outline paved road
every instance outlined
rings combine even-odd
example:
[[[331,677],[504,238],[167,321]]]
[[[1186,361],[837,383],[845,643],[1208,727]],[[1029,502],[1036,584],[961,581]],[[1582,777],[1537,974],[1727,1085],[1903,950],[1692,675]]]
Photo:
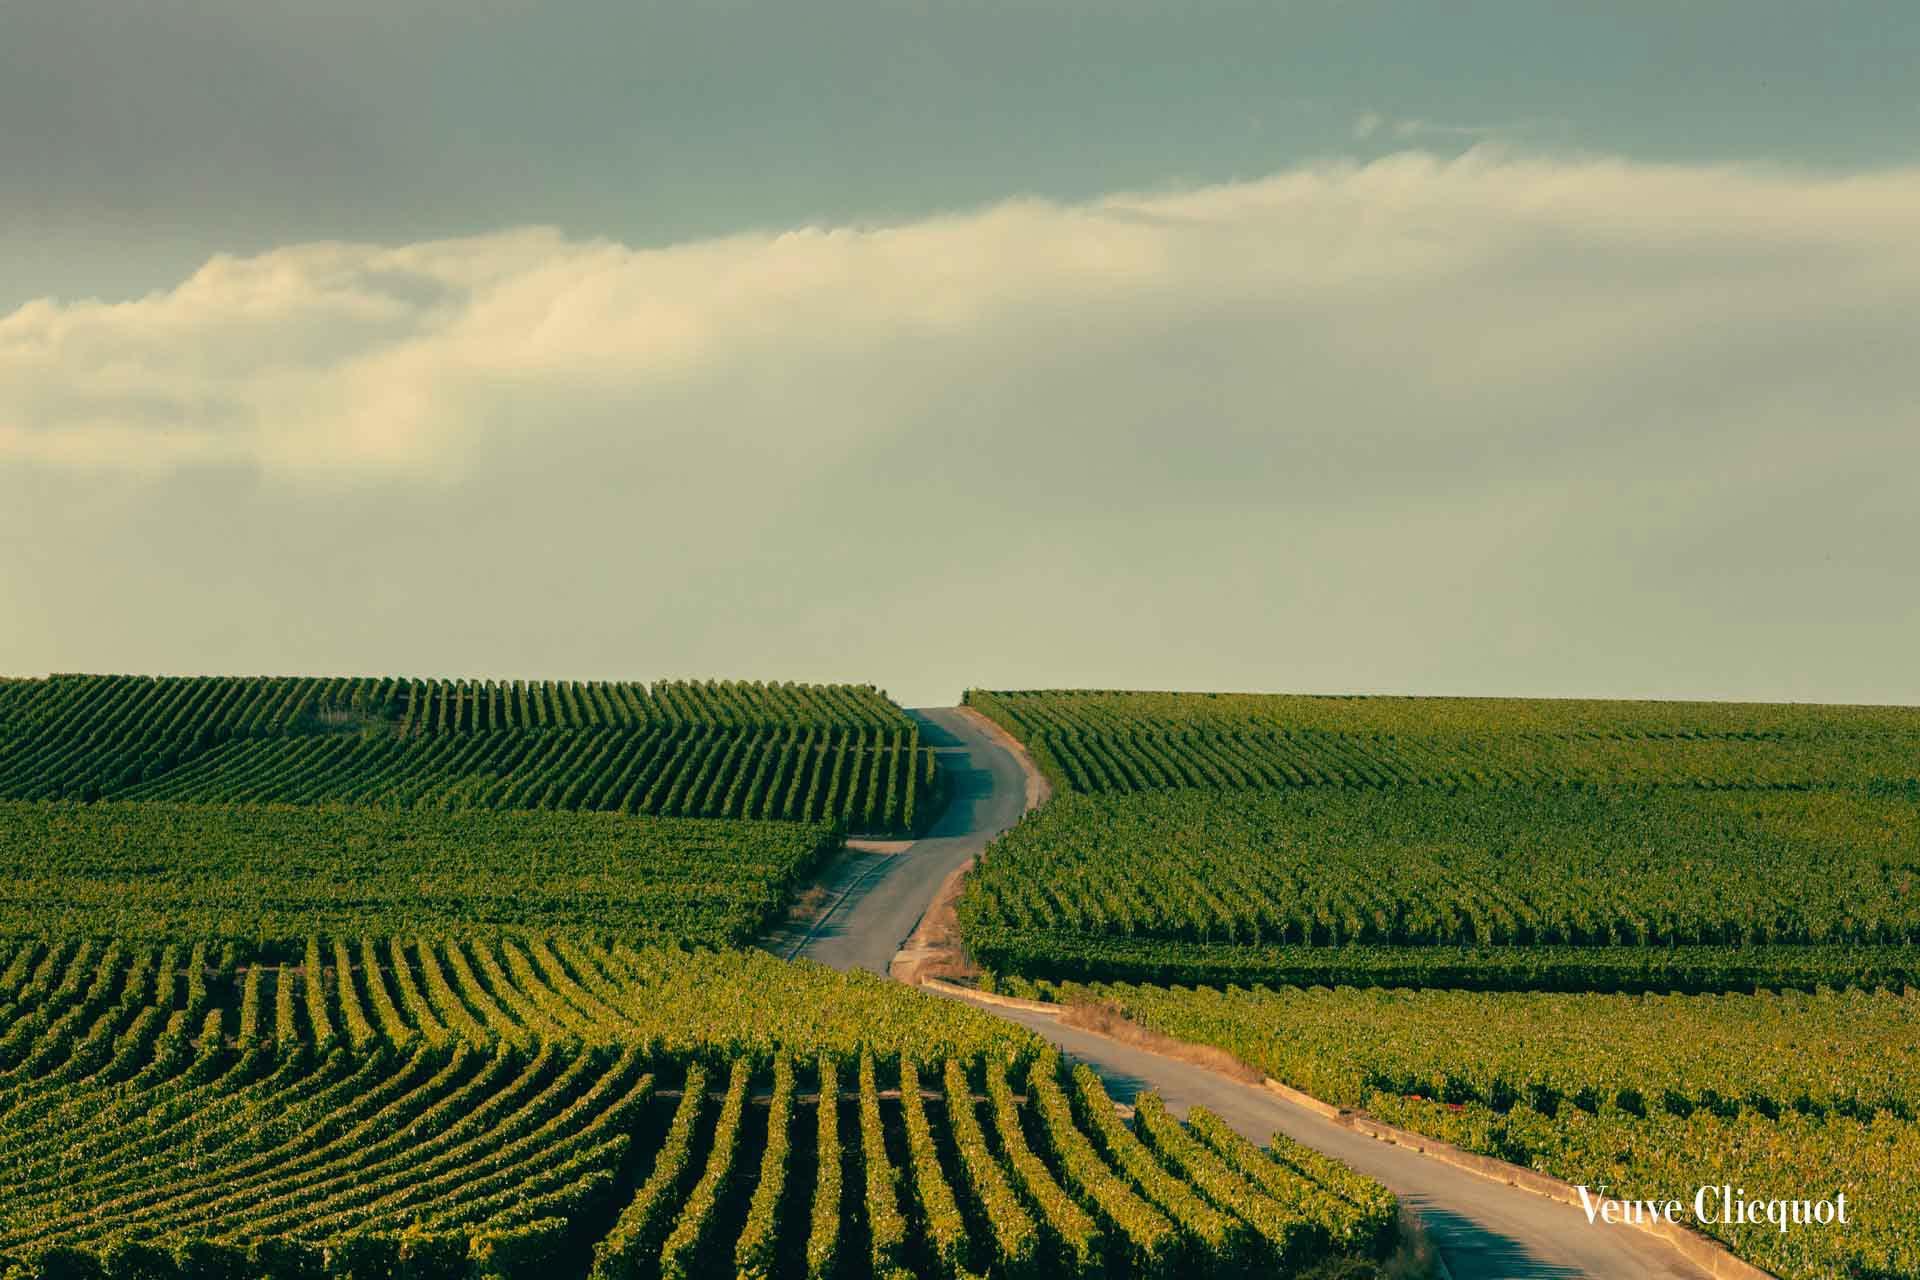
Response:
[[[790,926],[769,936],[762,945],[787,958],[803,956],[839,969],[864,969],[884,975],[899,945],[912,933],[927,905],[945,878],[1018,820],[1024,808],[1025,776],[1013,756],[993,743],[967,716],[955,708],[909,711],[919,723],[922,744],[936,751],[951,799],[929,833],[898,853],[848,851],[831,869],[823,887],[828,895],[826,912],[809,926]]]
[[[1022,1023],[1098,1071],[1116,1098],[1126,1102],[1145,1089],[1157,1090],[1177,1113],[1202,1104],[1260,1143],[1280,1131],[1346,1162],[1390,1187],[1426,1224],[1455,1280],[1572,1280],[1701,1280],[1706,1275],[1658,1240],[1627,1228],[1589,1225],[1580,1210],[1440,1163],[1416,1152],[1360,1135],[1265,1090],[1071,1026],[1040,1012],[997,1008],[989,1011]],[[811,930],[770,938],[767,945],[782,954],[801,954],[838,968],[862,968],[882,973],[945,876],[1020,818],[1026,784],[1020,765],[969,718],[952,709],[911,712],[922,725],[922,740],[942,752],[941,764],[954,784],[953,802],[929,835],[898,852],[851,855],[836,867],[827,888],[833,907]]]
[[[1628,1229],[1590,1226],[1580,1210],[1457,1169],[1403,1148],[1362,1135],[1261,1089],[1235,1082],[1204,1068],[1157,1055],[1059,1022],[1048,1015],[1017,1010],[994,1010],[1043,1034],[1070,1056],[1094,1065],[1116,1099],[1130,1102],[1139,1091],[1156,1090],[1178,1115],[1196,1103],[1218,1113],[1243,1134],[1263,1143],[1277,1130],[1313,1147],[1384,1183],[1422,1218],[1455,1280],[1490,1280],[1511,1277],[1696,1278],[1704,1275],[1663,1242]]]

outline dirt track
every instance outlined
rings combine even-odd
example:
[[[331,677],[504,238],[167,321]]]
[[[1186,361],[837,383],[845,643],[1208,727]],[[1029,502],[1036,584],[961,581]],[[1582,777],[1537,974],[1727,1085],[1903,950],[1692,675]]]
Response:
[[[1214,1111],[1256,1142],[1284,1132],[1382,1181],[1420,1215],[1455,1280],[1594,1277],[1600,1280],[1656,1280],[1709,1275],[1660,1240],[1625,1227],[1589,1225],[1582,1211],[1355,1132],[1315,1112],[1219,1072],[1061,1022],[1057,1015],[1031,1010],[993,1008],[989,1011],[1029,1027],[1099,1072],[1117,1100],[1130,1102],[1138,1092],[1157,1090],[1177,1113],[1196,1103]],[[1015,756],[996,741],[999,735],[961,708],[913,711],[953,787],[951,802],[929,835],[894,853],[851,851],[830,869],[819,915],[776,932],[763,944],[780,955],[804,956],[838,968],[885,973],[944,880],[1020,818],[1030,798],[1031,781]]]

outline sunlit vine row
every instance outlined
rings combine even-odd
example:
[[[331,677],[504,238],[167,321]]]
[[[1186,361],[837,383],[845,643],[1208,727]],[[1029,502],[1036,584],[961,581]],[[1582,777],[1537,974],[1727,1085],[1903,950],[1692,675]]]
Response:
[[[800,1276],[1137,1275],[1139,1215],[1194,1277],[1291,1273],[1336,1253],[1378,1257],[1388,1238],[1341,1243],[1339,1197],[1277,1194],[1292,1174],[1257,1152],[1217,1178],[1229,1208],[1209,1209],[1181,1186],[1171,1119],[1146,1146],[1126,1129],[1098,1081],[1069,1074],[1029,1036],[972,1008],[935,1001],[883,981],[736,953],[718,956],[540,939],[485,945],[315,938],[303,963],[260,964],[238,947],[73,942],[0,946],[0,1275],[361,1276],[369,1274],[539,1276],[589,1266],[597,1277]]]

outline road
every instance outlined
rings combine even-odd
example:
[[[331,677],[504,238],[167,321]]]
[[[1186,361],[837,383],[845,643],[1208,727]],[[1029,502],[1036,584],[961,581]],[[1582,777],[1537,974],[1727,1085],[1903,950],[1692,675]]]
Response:
[[[1099,1073],[1116,1099],[1129,1102],[1140,1091],[1156,1090],[1176,1113],[1202,1104],[1260,1143],[1279,1131],[1343,1161],[1391,1188],[1426,1226],[1455,1280],[1702,1280],[1707,1275],[1663,1242],[1629,1228],[1589,1225],[1582,1211],[1360,1134],[1255,1086],[1069,1025],[1038,1011],[993,1008],[989,1011],[1029,1027]],[[1017,759],[958,708],[911,711],[921,725],[922,741],[937,750],[953,788],[951,803],[926,837],[883,852],[850,853],[834,866],[826,883],[826,910],[815,922],[770,937],[765,945],[781,954],[805,956],[834,967],[883,973],[945,878],[1018,820],[1025,806],[1026,778]]]
[[[937,752],[950,799],[928,834],[893,853],[885,842],[872,849],[851,849],[833,864],[821,885],[827,895],[823,914],[809,923],[787,926],[762,941],[764,947],[788,958],[800,955],[841,970],[862,969],[885,975],[897,949],[912,932],[941,883],[996,836],[1016,823],[1024,810],[1026,778],[1014,756],[999,747],[959,708],[909,711],[920,726],[921,744]]]

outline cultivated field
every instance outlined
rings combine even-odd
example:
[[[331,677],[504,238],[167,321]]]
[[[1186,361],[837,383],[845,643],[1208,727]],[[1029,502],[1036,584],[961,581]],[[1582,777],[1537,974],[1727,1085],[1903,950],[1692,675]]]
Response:
[[[1103,793],[1187,787],[1207,789],[1312,786],[1639,786],[1803,790],[1879,783],[1906,786],[1920,780],[1920,708],[1521,699],[1368,697],[1067,691],[1011,693],[974,690],[967,703],[1005,726],[1025,743],[1060,788]]]
[[[1089,1071],[1069,1069],[1038,1037],[983,1012],[884,981],[737,948],[783,909],[847,830],[910,831],[938,792],[914,722],[866,686],[630,685],[58,677],[0,684],[0,940],[0,1275],[248,1280],[514,1276],[766,1278],[1369,1275],[1400,1245],[1396,1202],[1381,1186],[1286,1141],[1264,1150],[1202,1112],[1179,1123],[1147,1097],[1131,1123]]]
[[[1232,695],[971,692],[969,703],[1020,736],[1066,796],[1001,841],[973,877],[961,911],[970,947],[990,967],[1033,975],[1192,981],[1278,981],[1585,989],[1735,989],[1778,984],[1901,984],[1915,978],[1920,921],[1920,711],[1906,709]]]
[[[1065,796],[1003,839],[972,879],[961,913],[974,954],[991,967],[1036,974],[1188,981],[1317,981],[1586,989],[1750,988],[1757,984],[1902,983],[1920,972],[1920,806],[1907,791],[1854,789],[1799,793],[1620,787],[1447,788],[1391,786]]]
[[[1282,1137],[1256,1144],[1203,1105],[1179,1119],[1149,1090],[1121,1108],[1092,1071],[987,1010],[745,946],[796,906],[817,912],[846,835],[924,830],[947,788],[916,721],[868,686],[88,677],[0,682],[0,1275],[26,1277],[736,1277],[746,1280],[1083,1276],[1378,1276],[1419,1271],[1386,1188]],[[1728,1180],[1756,1195],[1847,1193],[1857,1218],[1845,1233],[1713,1228],[1746,1256],[1793,1280],[1916,1276],[1920,1106],[1920,713],[1899,709],[1101,693],[971,694],[970,703],[1027,743],[1058,794],[990,847],[962,886],[957,921],[990,990],[1102,1006],[1157,1032],[1216,1047],[1317,1096],[1506,1160],[1635,1195]],[[913,858],[866,856],[845,894]]]
[[[1110,1003],[1135,1020],[1181,1039],[1214,1044],[1313,1095],[1474,1150],[1628,1197],[1660,1197],[1728,1183],[1760,1199],[1846,1195],[1856,1217],[1851,1229],[1782,1231],[1770,1223],[1713,1227],[1748,1257],[1781,1275],[1884,1277],[1920,1275],[1920,1070],[1920,991],[1641,996],[1296,988],[1210,990],[1106,984],[1047,988],[1050,998]]]
[[[932,757],[919,748],[915,723],[872,687],[710,682],[619,683],[57,676],[0,685],[0,798],[366,805],[384,808],[594,810],[634,814],[841,822],[857,832],[903,832],[919,824],[933,779]]]
[[[717,946],[743,943],[781,910],[803,877],[841,842],[829,826],[627,817],[610,813],[534,811],[398,811],[360,806],[200,805],[114,801],[93,804],[0,802],[0,929],[9,934],[143,938],[216,937],[241,940],[287,955],[313,933],[481,933],[557,930]]]
[[[1299,1089],[1470,1149],[1630,1196],[1666,1196],[1725,1181],[1764,1198],[1848,1195],[1857,1217],[1850,1229],[1707,1226],[1748,1258],[1793,1278],[1920,1276],[1920,995],[1920,712],[1915,709],[1182,694],[972,693],[968,702],[1021,738],[1064,796],[988,849],[961,899],[960,922],[992,989],[1104,1006],[1173,1037],[1218,1046]]]
[[[409,942],[312,940],[298,962],[243,961],[235,945],[22,944],[7,950],[0,979],[0,1255],[39,1275],[174,1267],[182,1276],[543,1275],[845,1275],[1234,1274],[1248,1264],[1291,1275],[1337,1255],[1369,1256],[1392,1245],[1395,1204],[1380,1188],[1302,1149],[1267,1154],[1199,1116],[1191,1133],[1159,1114],[1135,1135],[1088,1072],[1068,1074],[1035,1038],[966,1006],[931,999],[876,978],[781,962],[757,952],[694,953],[553,941]],[[1190,1182],[1231,1198],[1234,1210],[1214,1209]]]

